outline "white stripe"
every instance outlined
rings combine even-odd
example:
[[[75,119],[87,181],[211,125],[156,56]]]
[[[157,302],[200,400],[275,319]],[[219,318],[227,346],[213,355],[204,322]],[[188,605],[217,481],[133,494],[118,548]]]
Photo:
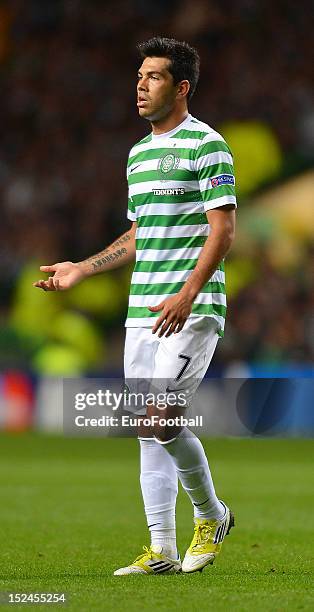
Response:
[[[195,300],[194,301],[195,304],[214,304],[219,305],[226,306],[226,295],[222,293],[199,293]]]
[[[203,142],[197,138],[177,138],[174,136],[170,137],[166,137],[161,139],[154,139],[150,141],[140,144],[135,145],[130,151],[129,158],[133,157],[139,153],[154,149],[171,149],[175,144],[177,148],[190,149],[196,149]],[[216,132],[207,134],[206,137],[210,139],[207,142],[218,140],[220,140]],[[189,126],[185,127],[181,128],[189,130]],[[194,131],[203,131],[198,128]]]
[[[154,159],[142,161],[138,161],[137,163],[136,159],[129,168],[128,171],[129,178],[131,176],[136,176],[136,174],[143,172],[157,170],[158,163],[159,159],[159,156]],[[132,171],[133,166],[135,169]]]
[[[187,180],[173,181],[169,180],[161,182],[161,181],[157,179],[152,181],[141,182],[129,185],[129,193],[131,197],[142,194],[146,194],[151,193],[153,189],[175,189],[184,187],[185,192],[194,191],[199,191],[199,183],[196,179],[195,181]],[[170,195],[169,197],[174,197]],[[167,194],[164,195],[167,196]]]
[[[220,270],[216,270],[215,272],[209,280],[212,282],[218,282],[225,283],[225,272]]]
[[[179,271],[157,272],[133,272],[132,277],[131,284],[154,284],[174,282],[185,282],[193,270],[181,270]]]
[[[190,247],[192,248],[181,249],[183,248],[175,249],[147,249],[137,250],[136,257],[136,261],[165,261],[169,260],[190,259],[198,259],[199,256],[203,247]]]
[[[197,166],[202,168],[205,167],[222,163],[233,164],[233,160],[231,155],[224,151],[213,151],[215,152],[206,153],[197,159]],[[141,161],[134,161],[128,168],[127,174],[128,178],[132,176],[136,176],[136,174],[144,172],[154,171],[158,170],[158,165],[160,157],[158,153],[155,158]],[[185,170],[194,171],[195,169],[193,159],[189,158],[180,158],[180,162],[177,170]],[[176,147],[172,147],[174,150],[174,155],[176,152]]]
[[[201,121],[189,114],[188,120],[183,122],[184,125],[178,126],[178,132],[183,129],[185,130],[199,132],[208,132],[204,137],[203,141],[199,141],[199,139],[192,139],[193,145],[196,143],[198,144],[203,142],[205,143],[219,140],[225,142],[223,137],[219,133],[204,122]],[[151,139],[147,142],[139,144],[135,144],[130,151],[129,157],[132,157],[136,154],[147,149],[160,148],[165,147],[165,140],[170,145],[174,142],[180,142],[180,146],[183,147],[183,142],[187,141],[187,139],[179,139],[165,135],[164,138]]]
[[[152,317],[128,317],[125,323],[125,327],[137,327],[152,328],[155,323],[160,313],[156,313],[156,316]],[[217,321],[221,329],[224,329],[225,321],[224,317],[219,316],[215,314],[211,314],[209,315],[201,315],[202,316],[209,316]],[[199,317],[200,315],[196,314],[191,314],[190,317]]]
[[[199,169],[218,164],[223,163],[233,164],[233,160],[231,155],[224,151],[217,151],[215,152],[211,152],[203,155],[198,158],[196,164],[197,168]]]
[[[146,296],[138,295],[130,295],[129,298],[129,306],[132,307],[141,307],[156,306],[169,296],[169,294],[166,294],[162,295],[144,295]]]
[[[201,143],[201,144],[205,144],[209,142],[216,141],[220,141],[225,142],[225,141],[221,134],[216,131],[208,126],[210,130],[210,132],[205,136],[204,137]]]
[[[220,141],[225,142],[222,136],[217,132],[205,124],[196,124],[190,123],[181,127],[178,132],[182,129],[189,131],[193,131],[197,132],[201,131],[206,132],[208,129],[208,132],[203,139],[195,138],[176,138],[175,135],[158,139],[153,139],[147,142],[140,144],[135,144],[130,151],[129,158],[133,157],[137,154],[148,150],[164,148],[166,149],[171,148],[175,145],[179,148],[190,149],[195,149],[200,145],[215,141]]]
[[[204,210],[206,211],[217,208],[221,206],[224,206],[228,204],[233,204],[237,208],[236,197],[232,195],[226,195],[219,198],[212,199],[204,202]]]
[[[125,323],[125,327],[151,327],[155,324],[156,320],[156,318],[146,317],[147,318],[141,317],[128,317]],[[160,313],[156,313],[156,317],[158,318],[159,314]]]
[[[173,296],[175,294],[165,294],[161,295],[129,295],[129,306],[134,307],[142,307],[155,306],[159,304],[164,300],[169,297]],[[195,300],[194,303],[199,304],[214,304],[226,306],[226,296],[221,293],[200,293]]]
[[[212,128],[207,124],[193,117],[192,118],[192,119],[196,119],[197,123],[191,121],[188,126],[188,130],[194,131],[198,131],[207,132],[207,133],[204,137],[204,141],[206,138],[206,143],[215,140],[220,140],[224,141],[224,138],[221,136],[222,135]]]
[[[184,225],[164,226],[138,227],[136,233],[136,239],[152,238],[169,238],[192,237],[207,237],[209,233],[209,228],[208,224],[204,225]]]
[[[180,128],[183,129],[187,129],[191,131],[197,131],[208,132],[208,136],[212,136],[212,134],[214,134],[221,137],[214,129],[204,122],[203,122],[191,115],[189,115],[189,121]]]
[[[156,272],[133,272],[132,277],[131,284],[154,284],[174,282],[184,282],[188,277],[191,274],[192,270],[183,271],[178,271]],[[224,272],[217,269],[213,276],[209,280],[213,282],[220,282],[224,283],[225,277]]]
[[[156,170],[157,166],[155,160],[159,158],[154,158],[156,159],[139,161],[134,160],[130,166],[128,166],[127,171],[128,178],[131,176],[135,176],[137,173],[152,170]]]
[[[129,156],[131,158],[140,153],[144,152],[148,150],[159,149],[169,149],[176,145],[180,142],[180,148],[194,148],[199,143],[199,139],[188,139],[168,138],[167,137],[160,139],[154,139],[144,143],[136,145],[131,149]]]
[[[200,213],[204,212],[203,202],[201,201],[199,202],[188,202],[176,203],[174,204],[170,202],[165,204],[163,203],[152,203],[136,206],[136,212],[138,216],[161,215],[174,215],[187,214]]]
[[[158,154],[156,158],[143,161],[138,161],[134,160],[134,161],[128,169],[128,177],[137,176],[135,175],[139,173],[158,170],[158,165],[160,157]],[[194,170],[193,164],[193,160],[189,158],[180,158],[180,162],[177,170],[183,170],[181,169],[192,171]],[[176,149],[174,146],[174,154],[176,153]],[[165,174],[165,179],[167,178]]]

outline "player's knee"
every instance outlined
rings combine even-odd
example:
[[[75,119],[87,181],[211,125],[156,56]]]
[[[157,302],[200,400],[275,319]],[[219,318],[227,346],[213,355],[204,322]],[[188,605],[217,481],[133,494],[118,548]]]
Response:
[[[161,410],[156,411],[155,407],[147,407],[147,416],[150,421],[151,431],[156,440],[162,443],[168,442],[178,436],[184,427],[181,422],[182,415],[180,410],[175,407],[171,407],[171,409]]]
[[[155,426],[153,429],[153,433],[155,438],[157,442],[162,443],[166,443],[171,441],[175,439],[181,432],[183,428],[181,427],[170,427],[166,425],[162,426],[158,425],[160,426]]]

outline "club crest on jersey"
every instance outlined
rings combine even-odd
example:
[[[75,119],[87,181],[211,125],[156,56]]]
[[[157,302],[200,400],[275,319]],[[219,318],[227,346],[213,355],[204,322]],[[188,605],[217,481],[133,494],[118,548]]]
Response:
[[[235,180],[233,175],[225,174],[217,176],[211,179],[210,180],[212,188],[219,187],[217,186],[223,185],[230,184],[228,185],[233,185],[235,184]]]
[[[169,180],[175,171],[178,167],[180,162],[180,157],[171,150],[163,153],[158,162],[158,170],[161,180]]]

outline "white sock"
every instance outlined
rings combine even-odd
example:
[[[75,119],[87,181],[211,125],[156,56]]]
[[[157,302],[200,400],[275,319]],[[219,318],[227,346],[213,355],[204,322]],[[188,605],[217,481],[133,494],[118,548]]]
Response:
[[[184,489],[190,498],[194,507],[194,518],[210,519],[214,518],[220,520],[224,515],[225,511],[224,507],[218,499],[216,495],[208,463],[203,446],[199,439],[188,429],[184,428],[176,438],[167,442],[158,442],[171,456],[176,467],[178,476]]]
[[[154,439],[146,439],[140,438],[141,460],[141,472],[140,479],[145,511],[148,527],[150,531],[152,545],[161,545],[165,554],[170,557],[175,559],[177,558],[176,535],[175,512],[176,499],[178,490],[178,480],[176,470],[171,457],[162,446],[157,443]]]

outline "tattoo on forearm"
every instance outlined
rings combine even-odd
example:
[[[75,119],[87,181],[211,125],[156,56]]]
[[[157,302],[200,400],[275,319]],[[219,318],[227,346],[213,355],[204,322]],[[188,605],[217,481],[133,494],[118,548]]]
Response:
[[[121,248],[116,248],[118,247],[126,242],[130,241],[131,237],[129,233],[126,233],[119,238],[111,245],[99,253],[87,259],[84,263],[85,265],[88,264],[92,266],[94,271],[98,270],[104,266],[127,254],[127,250],[125,247]],[[116,249],[116,250],[112,252],[112,249]]]
[[[109,252],[111,250],[109,249],[115,248],[128,241],[131,239],[129,234],[127,233],[116,240],[113,244],[108,247],[103,251],[97,255],[96,256],[102,255]]]
[[[100,270],[98,269],[104,266],[108,263],[110,263],[120,258],[127,253],[127,249],[126,248],[122,248],[107,255],[103,255],[103,256],[96,260],[91,262],[94,270]]]
[[[127,233],[122,236],[116,241],[112,244],[114,244],[114,246],[123,244],[125,242],[130,240],[131,239],[129,233]]]

